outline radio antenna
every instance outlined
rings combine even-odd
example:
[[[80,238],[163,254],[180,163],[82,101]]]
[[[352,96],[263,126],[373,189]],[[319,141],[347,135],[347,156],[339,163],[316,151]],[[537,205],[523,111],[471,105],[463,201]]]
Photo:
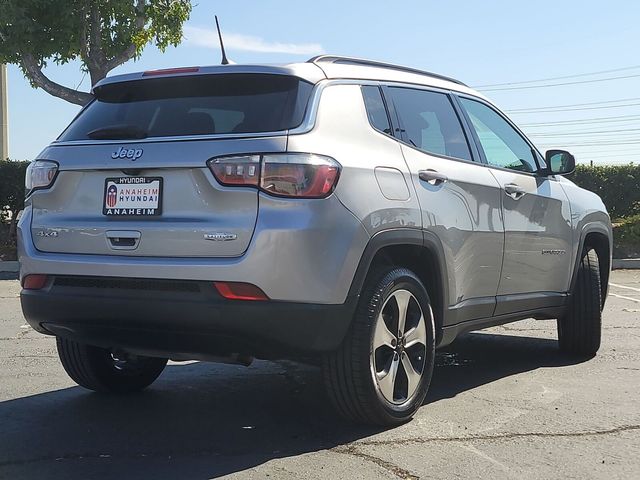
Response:
[[[223,40],[219,23],[217,15],[215,15],[215,20],[218,34],[222,56],[221,64],[223,65],[227,65],[231,63],[227,58],[224,46]]]

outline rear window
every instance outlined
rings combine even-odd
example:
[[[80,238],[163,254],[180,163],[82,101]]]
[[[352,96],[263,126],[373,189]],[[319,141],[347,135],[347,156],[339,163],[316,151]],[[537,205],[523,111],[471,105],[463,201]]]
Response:
[[[115,84],[108,84],[95,90],[96,98],[72,123],[58,139],[62,141],[94,139],[115,139],[218,134],[271,132],[294,128],[301,124],[313,85],[291,76],[263,74],[219,74],[138,80]]]

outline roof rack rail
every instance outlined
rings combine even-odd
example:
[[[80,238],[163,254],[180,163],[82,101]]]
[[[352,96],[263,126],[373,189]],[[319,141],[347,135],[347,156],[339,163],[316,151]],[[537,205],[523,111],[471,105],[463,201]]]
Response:
[[[408,67],[382,62],[352,57],[333,55],[321,55],[310,58],[307,62],[317,64],[323,62],[366,66],[390,69],[427,76],[452,82],[466,87],[467,85],[460,81],[446,76]]]

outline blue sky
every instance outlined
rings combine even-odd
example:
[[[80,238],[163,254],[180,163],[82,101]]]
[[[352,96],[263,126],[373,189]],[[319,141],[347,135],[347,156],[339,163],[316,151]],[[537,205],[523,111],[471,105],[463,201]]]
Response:
[[[137,62],[130,62],[114,70],[111,74],[176,66],[218,64],[220,56],[213,32],[213,14],[220,16],[229,56],[237,63],[277,63],[305,60],[317,53],[331,53],[370,58],[412,66],[456,77],[472,86],[526,81],[601,71],[623,69],[615,72],[535,83],[501,86],[515,89],[485,92],[519,124],[542,150],[552,146],[570,149],[581,162],[640,162],[640,59],[636,51],[640,45],[640,2],[613,0],[607,2],[543,0],[535,2],[491,1],[405,1],[395,2],[326,0],[322,2],[238,0],[231,1],[199,0],[186,27],[184,44],[161,53],[151,46]],[[77,107],[30,87],[16,66],[9,66],[10,156],[15,159],[32,159],[61,132],[78,111]],[[76,64],[50,67],[46,73],[54,80],[86,90],[91,86]],[[625,101],[576,107],[571,111],[516,112],[510,110],[614,101]],[[590,82],[540,88],[520,88],[576,81]],[[611,77],[630,77],[596,82],[590,81]]]

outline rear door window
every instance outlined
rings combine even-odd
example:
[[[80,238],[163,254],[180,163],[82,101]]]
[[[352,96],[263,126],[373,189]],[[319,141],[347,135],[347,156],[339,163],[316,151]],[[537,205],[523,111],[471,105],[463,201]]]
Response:
[[[404,133],[404,139],[416,148],[428,153],[467,160],[472,160],[467,140],[461,123],[448,96],[444,93],[401,87],[390,87],[389,90]]]
[[[294,128],[301,124],[313,85],[291,76],[262,74],[219,74],[147,79],[105,85],[95,90],[96,98],[74,121],[58,140],[115,139],[220,134],[274,132]]]

